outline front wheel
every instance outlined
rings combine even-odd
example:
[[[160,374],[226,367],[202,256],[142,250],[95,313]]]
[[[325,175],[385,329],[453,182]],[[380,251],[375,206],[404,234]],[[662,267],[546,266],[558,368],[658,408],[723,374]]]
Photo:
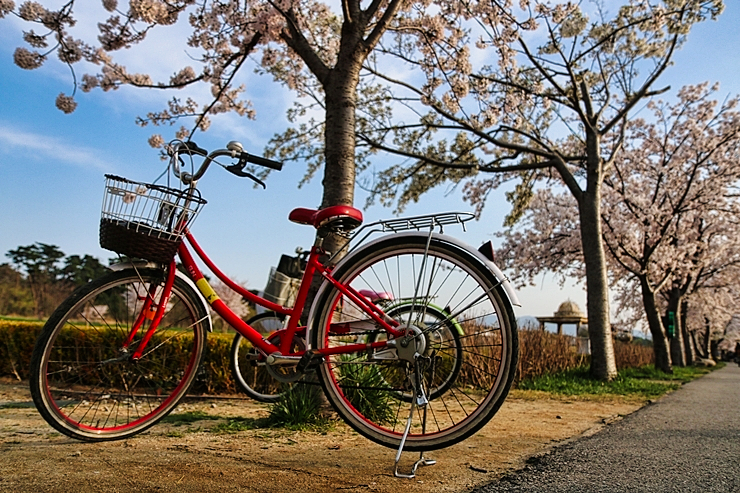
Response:
[[[464,440],[485,425],[501,406],[511,386],[518,358],[518,343],[514,314],[501,284],[476,255],[435,235],[427,246],[427,235],[396,235],[364,246],[334,270],[334,278],[359,292],[366,291],[389,294],[398,304],[385,312],[413,337],[412,341],[398,339],[394,346],[343,353],[341,347],[355,344],[363,332],[371,340],[383,341],[388,335],[374,325],[359,307],[332,286],[321,295],[312,333],[313,348],[329,349],[338,354],[327,357],[318,372],[327,398],[346,422],[362,435],[379,444],[394,448],[399,446],[410,415],[412,423],[404,447],[407,451],[425,451],[447,447]],[[428,402],[416,399],[421,388]]]
[[[31,361],[30,389],[37,409],[50,425],[67,436],[86,441],[98,441],[122,439],[144,431],[172,411],[193,383],[204,350],[207,314],[204,306],[188,283],[176,276],[169,299],[162,296],[166,271],[159,269],[131,269],[110,273],[79,288],[57,308],[45,325],[36,343]],[[157,307],[165,302],[164,315],[138,361],[131,358],[142,340]],[[136,322],[143,320],[144,324],[135,331]]]

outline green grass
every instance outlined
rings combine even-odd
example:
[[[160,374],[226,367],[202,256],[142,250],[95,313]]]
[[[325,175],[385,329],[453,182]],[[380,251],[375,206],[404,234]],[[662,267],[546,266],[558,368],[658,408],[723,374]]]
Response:
[[[238,433],[239,432],[269,427],[267,418],[256,419],[252,418],[238,418],[230,418],[225,422],[216,424],[212,429],[208,430],[213,433],[226,434]]]
[[[699,377],[711,371],[711,369],[694,367],[674,368],[674,374],[668,374],[657,370],[651,366],[632,369],[627,369],[620,371],[617,378],[609,383],[590,378],[588,367],[582,367],[555,374],[542,376],[519,383],[517,388],[523,390],[535,390],[570,396],[593,395],[617,395],[637,397],[647,399],[654,399],[679,388],[681,384]]]
[[[266,421],[271,427],[282,428],[295,431],[309,430],[316,431],[324,431],[331,427],[331,421],[322,414],[323,397],[321,389],[316,385],[298,384],[288,389],[283,388],[280,400],[270,406],[270,414]]]
[[[210,415],[202,411],[189,411],[184,413],[171,414],[163,418],[161,422],[172,424],[176,426],[179,426],[191,424],[197,421],[208,420],[217,420],[222,418],[216,416]]]

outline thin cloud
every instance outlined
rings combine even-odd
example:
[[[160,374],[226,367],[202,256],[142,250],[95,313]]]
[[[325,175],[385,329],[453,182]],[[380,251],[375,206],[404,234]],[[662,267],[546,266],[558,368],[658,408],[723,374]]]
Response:
[[[49,158],[56,162],[61,162],[88,169],[108,171],[110,167],[101,158],[102,153],[96,149],[82,147],[65,142],[56,137],[13,129],[6,124],[0,123],[0,149],[22,150],[24,154],[34,155],[40,158]]]

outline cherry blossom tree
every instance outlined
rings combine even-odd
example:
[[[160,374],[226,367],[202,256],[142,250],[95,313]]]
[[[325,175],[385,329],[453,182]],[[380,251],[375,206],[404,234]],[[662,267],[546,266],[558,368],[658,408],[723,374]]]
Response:
[[[397,153],[409,159],[378,173],[375,197],[383,203],[415,200],[428,189],[445,182],[462,183],[468,200],[482,207],[488,194],[506,180],[516,179],[517,187],[509,196],[514,206],[509,225],[518,219],[532,197],[536,182],[556,176],[576,200],[587,289],[587,307],[592,355],[591,375],[601,379],[612,379],[616,373],[610,329],[606,256],[601,240],[601,185],[624,144],[623,136],[628,117],[638,104],[665,90],[653,88],[694,23],[719,15],[723,8],[721,0],[625,0],[611,14],[605,10],[614,4],[528,1],[519,2],[520,10],[484,2],[450,0],[445,2],[466,25],[467,43],[449,43],[435,35],[418,34],[429,46],[422,51],[400,39],[397,44],[384,46],[385,54],[422,71],[427,76],[422,83],[401,73],[393,78],[377,69],[377,76],[394,83],[408,107],[419,117],[403,125],[379,120],[373,131],[359,137],[377,148]]]
[[[288,135],[314,149],[310,156],[281,155],[288,158],[308,157],[309,177],[320,167],[324,169],[322,207],[353,203],[355,180],[355,136],[358,89],[362,66],[389,27],[401,19],[425,18],[429,0],[414,2],[398,0],[344,0],[333,5],[340,9],[336,12],[327,4],[314,0],[130,0],[126,3],[115,0],[101,0],[107,14],[99,22],[97,44],[75,37],[76,11],[90,7],[71,0],[56,8],[46,8],[42,2],[22,1],[17,8],[13,0],[0,0],[0,18],[14,15],[34,26],[22,35],[27,46],[16,48],[14,62],[23,69],[36,69],[54,55],[71,69],[74,89],[71,94],[60,94],[56,101],[57,108],[67,113],[75,111],[77,88],[84,92],[98,88],[108,92],[124,85],[152,89],[179,89],[203,83],[210,87],[211,99],[199,102],[192,98],[172,97],[164,110],[151,112],[137,121],[142,125],[166,125],[188,118],[192,123],[191,127],[182,126],[174,136],[184,139],[208,128],[214,115],[229,112],[252,118],[255,113],[245,94],[241,73],[251,57],[258,59],[260,69],[319,107],[320,115],[306,138],[299,123]],[[147,73],[133,73],[117,60],[119,52],[144,42],[154,29],[188,25],[187,47],[192,63],[183,67],[167,80],[155,81]],[[149,141],[155,147],[164,145],[164,138],[155,134]],[[372,86],[366,86],[364,103],[372,105]],[[309,105],[305,105],[288,116],[301,119]],[[301,120],[303,125],[312,124],[310,118]],[[84,65],[83,71],[93,71],[79,75],[79,67]]]
[[[625,124],[622,149],[604,179],[602,201],[603,242],[609,254],[612,285],[620,288],[620,300],[634,300],[635,282],[641,294],[642,308],[653,340],[657,368],[670,372],[672,361],[661,313],[670,311],[675,314],[674,363],[685,364],[685,347],[681,337],[685,334],[682,311],[690,296],[726,296],[729,288],[736,289],[736,282],[732,283],[727,273],[735,273],[740,261],[737,228],[740,212],[736,191],[740,173],[736,165],[740,144],[740,115],[736,110],[738,98],[731,99],[720,105],[710,98],[715,90],[704,85],[683,87],[675,103],[652,102],[648,106],[652,113],[650,120],[636,119]],[[547,268],[573,276],[584,269],[583,253],[577,241],[576,204],[569,193],[554,194],[550,189],[536,192],[521,229],[507,234],[504,250],[517,271],[531,277]]]

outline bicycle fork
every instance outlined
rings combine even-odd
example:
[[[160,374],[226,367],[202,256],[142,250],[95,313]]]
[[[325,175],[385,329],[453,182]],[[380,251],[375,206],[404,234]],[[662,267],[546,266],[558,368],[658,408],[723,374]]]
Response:
[[[146,294],[141,298],[142,304],[141,310],[124,343],[123,348],[127,351],[135,336],[141,327],[149,320],[149,326],[131,357],[134,362],[141,358],[151,338],[154,334],[160,323],[164,315],[172,290],[176,273],[176,266],[173,260],[168,271],[164,286],[159,295],[159,300],[156,299],[158,287],[154,284],[148,287]]]

